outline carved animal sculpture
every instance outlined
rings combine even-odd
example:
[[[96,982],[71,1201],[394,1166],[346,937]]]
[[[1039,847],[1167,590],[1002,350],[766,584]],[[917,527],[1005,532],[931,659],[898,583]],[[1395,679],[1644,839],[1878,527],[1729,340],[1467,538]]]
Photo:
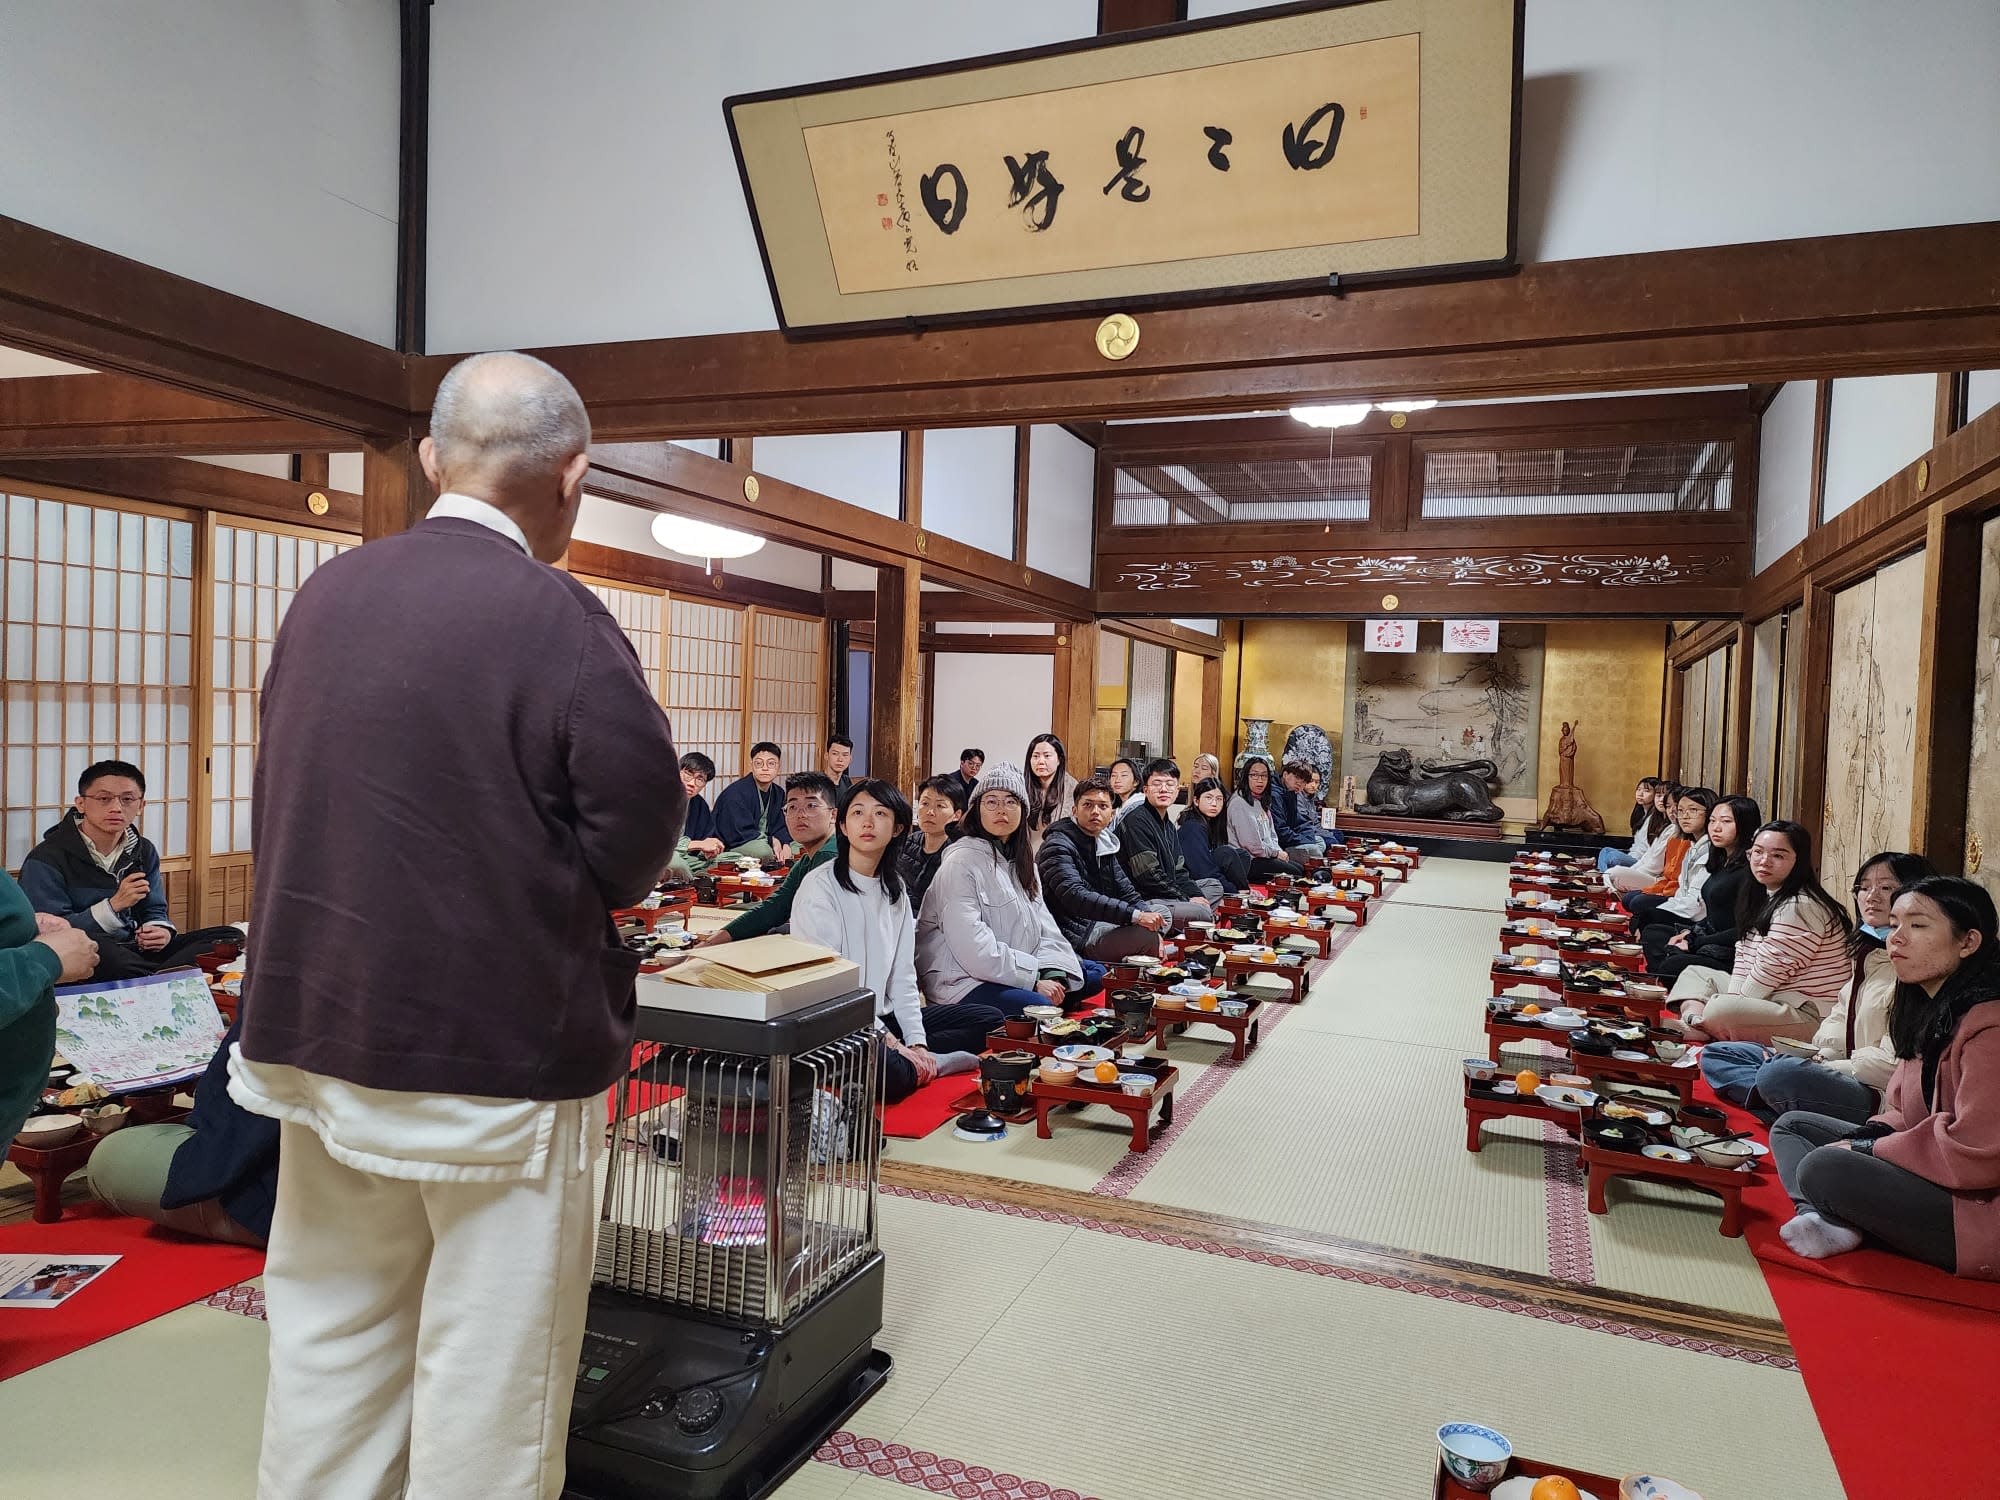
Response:
[[[1419,771],[1407,750],[1384,751],[1367,782],[1368,801],[1355,810],[1365,815],[1479,822],[1500,821],[1504,815],[1492,801],[1488,783],[1497,775],[1497,767],[1489,760],[1441,763],[1427,760]]]

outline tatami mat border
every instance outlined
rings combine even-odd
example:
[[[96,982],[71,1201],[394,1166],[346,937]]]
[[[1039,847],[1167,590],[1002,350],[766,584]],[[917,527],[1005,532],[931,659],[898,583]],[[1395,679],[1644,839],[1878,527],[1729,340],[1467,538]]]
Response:
[[[1584,1284],[1596,1284],[1587,1211],[1587,1188],[1578,1146],[1561,1126],[1547,1120],[1542,1123],[1549,1274],[1559,1279]]]
[[[813,1454],[816,1461],[960,1500],[1096,1500],[1077,1491],[896,1444],[839,1430]]]

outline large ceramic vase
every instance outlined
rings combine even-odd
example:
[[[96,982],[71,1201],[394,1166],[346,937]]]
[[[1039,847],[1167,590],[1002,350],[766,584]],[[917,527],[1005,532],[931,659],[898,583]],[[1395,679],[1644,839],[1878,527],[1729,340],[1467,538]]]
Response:
[[[1246,762],[1253,757],[1259,756],[1275,764],[1275,760],[1268,744],[1268,737],[1273,719],[1245,717],[1241,721],[1245,727],[1247,738],[1244,749],[1236,756],[1232,770],[1239,773]]]

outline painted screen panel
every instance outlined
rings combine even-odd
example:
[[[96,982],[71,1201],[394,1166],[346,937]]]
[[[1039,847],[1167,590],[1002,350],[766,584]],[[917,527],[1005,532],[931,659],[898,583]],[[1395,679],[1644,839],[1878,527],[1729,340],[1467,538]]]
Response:
[[[1785,644],[1783,615],[1778,613],[1759,623],[1751,633],[1751,683],[1747,793],[1767,814],[1774,807],[1778,781],[1780,710],[1782,695],[1782,673]]]
[[[1977,641],[1967,808],[1967,871],[2000,897],[2000,516],[1986,521],[1982,534],[1981,573],[1976,623]]]

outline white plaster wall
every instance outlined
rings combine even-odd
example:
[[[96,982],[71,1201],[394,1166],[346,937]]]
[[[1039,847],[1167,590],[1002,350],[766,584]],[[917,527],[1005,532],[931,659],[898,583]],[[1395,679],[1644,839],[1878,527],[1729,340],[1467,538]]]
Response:
[[[1052,622],[1006,621],[991,622],[941,621],[934,626],[937,633],[943,635],[992,635],[1051,636],[1056,631]]]
[[[1030,738],[1049,728],[1053,706],[1054,662],[1050,654],[940,653],[935,654],[935,696],[932,707],[932,774],[956,769],[958,751],[965,746],[983,746],[991,762],[1002,760],[1017,764]]]
[[[1967,383],[1967,416],[1969,421],[2000,404],[2000,369],[1970,372]]]
[[[774,328],[775,321],[719,106],[725,95],[948,60],[1090,35],[1096,23],[1091,0],[1019,0],[1003,6],[864,0],[833,6],[774,0],[703,6],[691,0],[598,0],[564,7],[537,0],[441,0],[434,10],[430,334],[434,351]],[[2000,6],[1989,0],[1528,0],[1520,236],[1524,260],[1551,260],[1721,243],[2000,218],[2000,179],[1990,155],[2000,131]],[[1192,0],[1193,17],[1244,7]]]
[[[1092,581],[1095,536],[1094,523],[1095,449],[1058,425],[1036,425],[1031,429],[1029,452],[1027,565],[1088,588]]]
[[[586,491],[579,512],[573,539],[647,556],[700,565],[703,560],[667,551],[652,538],[651,525],[655,512]],[[819,555],[808,550],[768,541],[763,549],[745,558],[724,560],[722,570],[725,575],[762,580],[819,593],[821,582]]]
[[[163,4],[156,0],[0,0],[0,208],[13,217],[386,345],[394,340],[399,118],[399,28],[397,0],[204,0],[198,4]]]
[[[902,439],[898,431],[781,436],[755,439],[751,460],[756,471],[886,516],[898,516],[901,508]]]
[[[334,453],[329,455],[329,485],[334,489],[354,493],[363,492],[364,470],[363,455],[359,452],[346,453]]]
[[[819,594],[821,590],[821,556],[815,552],[781,543],[769,542],[761,551],[744,558],[724,561],[723,570],[726,575],[757,579]]]
[[[188,455],[197,461],[216,466],[283,479],[291,478],[292,454],[277,453],[242,455]]]
[[[1930,449],[1933,435],[1937,384],[1935,375],[1900,375],[1843,379],[1832,382],[1828,418],[1823,516],[1830,519]]]
[[[1782,386],[1762,418],[1758,473],[1754,565],[1760,572],[1805,538],[1809,523],[1813,456],[1812,441],[1816,389],[1813,381],[1794,381]]]
[[[877,568],[836,558],[832,562],[832,586],[838,590],[860,590],[873,591],[877,586]]]
[[[1170,622],[1197,632],[1213,636],[1218,632],[1218,620],[1211,618],[1202,619],[1174,617]]]
[[[932,430],[925,433],[922,448],[922,523],[925,528],[1001,558],[1011,558],[1013,548],[1016,428],[1008,426]]]

